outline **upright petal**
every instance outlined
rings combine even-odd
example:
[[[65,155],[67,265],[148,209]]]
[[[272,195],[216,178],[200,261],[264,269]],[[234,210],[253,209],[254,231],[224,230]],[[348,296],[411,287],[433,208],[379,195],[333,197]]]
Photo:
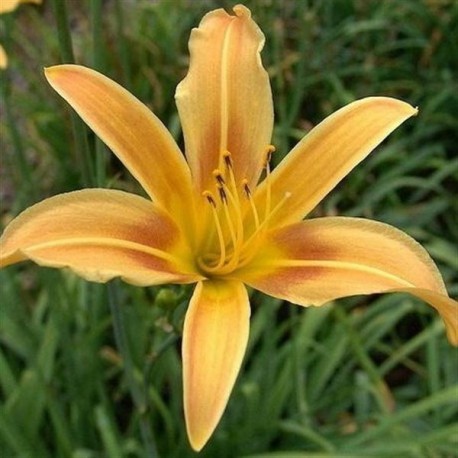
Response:
[[[270,180],[273,207],[286,196],[290,195],[273,218],[282,225],[300,220],[307,214],[360,162],[397,127],[418,111],[406,103],[395,99],[383,97],[370,97],[349,104],[328,117],[301,140],[272,173]],[[266,200],[267,183],[262,183],[257,191],[256,198],[261,207]]]
[[[189,221],[190,198],[192,194],[189,169],[181,152],[170,134],[160,120],[142,103],[118,84],[96,71],[77,65],[61,65],[45,69],[46,77],[51,85],[75,110],[82,118],[119,158],[157,204],[177,217],[181,216]]]
[[[401,291],[410,293],[429,303],[440,313],[445,322],[449,339],[453,344],[458,345],[458,303],[448,297],[440,274],[427,252],[416,242],[406,234],[386,224],[357,218],[330,217],[310,220],[287,226],[271,234],[261,255],[247,268],[238,277],[253,287],[271,295],[302,305],[319,305],[334,299],[351,295]]]
[[[183,341],[183,373],[185,414],[189,440],[193,448],[198,451],[203,447],[216,427],[222,415],[239,371],[246,348],[249,332],[249,320],[250,314],[249,299],[245,288],[242,283],[225,281],[208,281],[198,283],[185,318]]]
[[[47,199],[27,209],[9,224],[0,239],[0,266],[6,266],[26,259],[30,259],[42,265],[59,268],[68,267],[86,279],[98,282],[105,282],[118,275],[132,284],[149,285],[170,282],[186,283],[196,281],[201,277],[194,271],[183,238],[176,225],[167,214],[161,211],[151,202],[141,197],[119,191],[96,189],[89,189],[60,195]]]
[[[195,180],[201,192],[213,184],[212,171],[221,165],[221,153],[227,150],[232,154],[236,178],[240,180],[246,178],[251,186],[257,180],[261,171],[266,149],[271,140],[273,124],[273,106],[269,78],[261,63],[260,52],[264,43],[264,35],[252,19],[250,11],[242,5],[238,5],[233,8],[235,16],[229,15],[222,9],[215,10],[204,16],[198,28],[192,31],[189,44],[190,54],[190,67],[187,76],[177,87],[176,98],[186,144],[186,154]]]

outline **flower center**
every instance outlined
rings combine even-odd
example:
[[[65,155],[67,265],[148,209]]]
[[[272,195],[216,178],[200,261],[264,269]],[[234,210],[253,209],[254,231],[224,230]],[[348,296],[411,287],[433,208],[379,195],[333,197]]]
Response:
[[[275,148],[271,145],[266,148],[264,162],[266,193],[265,211],[261,215],[257,208],[247,178],[238,183],[234,173],[232,157],[229,151],[222,152],[222,167],[214,170],[213,174],[215,181],[215,193],[209,190],[203,191],[203,196],[206,200],[211,213],[211,230],[198,259],[199,266],[205,274],[212,276],[226,275],[250,262],[258,251],[272,215],[276,213],[290,195],[288,192],[272,210],[271,205],[271,195],[270,160]]]

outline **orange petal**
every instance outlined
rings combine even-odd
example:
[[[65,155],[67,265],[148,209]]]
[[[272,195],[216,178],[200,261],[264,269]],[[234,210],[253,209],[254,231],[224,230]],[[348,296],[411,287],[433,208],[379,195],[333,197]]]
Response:
[[[158,205],[168,210],[176,216],[188,221],[191,193],[190,173],[184,158],[172,137],[160,120],[142,103],[118,84],[96,71],[77,65],[61,65],[45,69],[46,77],[51,85],[77,112],[82,118],[119,158]]]
[[[228,150],[232,155],[237,180],[247,178],[250,186],[258,179],[265,156],[265,150],[271,140],[273,124],[273,106],[269,78],[261,63],[260,52],[264,43],[264,35],[252,19],[250,11],[242,5],[238,5],[233,8],[235,16],[229,15],[222,9],[215,10],[204,16],[198,28],[192,31],[189,44],[190,54],[190,67],[186,78],[177,86],[176,99],[185,138],[187,156],[193,176],[201,192],[214,186],[212,171],[221,166],[221,152]]]
[[[0,239],[0,266],[6,266],[26,259],[30,259],[42,265],[59,268],[69,267],[83,277],[91,281],[104,282],[119,275],[132,284],[149,285],[170,282],[186,283],[199,280],[200,276],[194,273],[183,239],[174,222],[164,213],[160,211],[149,201],[141,197],[120,191],[97,189],[89,189],[60,195],[47,199],[27,209],[9,224]]]
[[[273,207],[287,195],[290,195],[276,215],[275,220],[282,225],[300,220],[307,214],[360,162],[397,127],[418,111],[406,103],[395,99],[383,97],[370,97],[349,104],[328,117],[301,140],[272,173],[271,178]],[[255,198],[261,207],[266,200],[266,185],[261,183]]]
[[[240,282],[206,281],[198,284],[191,300],[184,324],[183,349],[184,407],[189,440],[194,450],[199,451],[206,443],[216,427],[222,415],[239,371],[246,348],[249,332],[249,321],[250,313],[249,300],[245,287]]]
[[[438,310],[445,322],[449,339],[453,344],[458,345],[458,303],[448,297],[439,271],[425,250],[416,242],[406,234],[386,224],[357,218],[330,217],[310,220],[287,226],[271,234],[262,253],[252,265],[239,274],[239,278],[250,285],[270,295],[303,305],[319,305],[334,299],[351,295],[401,291],[410,293],[424,300]]]

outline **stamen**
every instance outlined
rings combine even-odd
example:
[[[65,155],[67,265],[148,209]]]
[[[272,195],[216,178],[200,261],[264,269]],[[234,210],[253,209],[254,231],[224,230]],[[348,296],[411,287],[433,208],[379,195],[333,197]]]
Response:
[[[216,203],[211,192],[209,191],[204,191],[202,194],[212,206],[216,208]]]
[[[264,166],[265,168],[268,163],[269,165],[272,155],[276,150],[275,146],[271,145],[270,145],[266,148],[265,155],[266,153]]]
[[[246,197],[250,204],[254,219],[255,222],[256,230],[258,229],[260,224],[259,221],[259,216],[255,205],[253,200],[251,191],[248,185],[248,181],[249,180],[246,179],[242,180],[242,184]]]
[[[220,197],[221,201],[225,204],[227,205],[227,195],[225,191],[224,190],[223,186],[219,185],[217,187]]]
[[[286,192],[281,200],[274,208],[269,214],[268,218],[262,221],[262,222],[250,236],[245,242],[241,250],[244,255],[243,259],[239,262],[238,267],[241,267],[247,264],[254,256],[257,251],[262,240],[260,233],[264,231],[269,221],[278,211],[291,196],[291,192]]]
[[[213,172],[213,176],[214,176],[218,184],[222,186],[225,185],[225,180],[224,180],[222,172],[218,169],[215,169]]]
[[[228,226],[231,238],[231,242],[234,250],[235,250],[238,244],[237,237],[233,222],[231,216],[229,212],[229,208],[227,199],[227,195],[224,190],[223,188],[219,188],[220,193],[223,204],[224,204],[223,207],[227,225]]]
[[[260,216],[247,179],[237,182],[231,153],[223,148],[220,150],[219,165],[213,172],[215,192],[205,191],[203,195],[210,205],[213,220],[215,225],[215,229],[206,241],[207,247],[203,247],[203,256],[197,260],[203,271],[213,275],[225,275],[250,262],[258,251],[271,220],[291,194],[287,192],[272,210],[271,170],[269,162],[275,149],[271,144],[265,148],[263,167],[265,171],[266,189],[264,214]],[[244,219],[250,215],[245,214],[245,210],[252,213],[250,232],[245,234]],[[219,251],[214,245],[216,234],[218,238]],[[248,210],[242,195],[249,201],[250,210]]]
[[[226,250],[225,243],[220,221],[216,209],[216,202],[213,195],[210,191],[204,191],[203,195],[207,200],[210,204],[212,214],[215,224],[218,239],[220,254],[219,260],[217,264],[214,268],[217,269],[223,266],[226,256]]]
[[[227,168],[232,168],[233,166],[231,155],[232,154],[228,151],[224,151],[222,154],[223,159],[225,164]]]
[[[226,204],[230,202],[235,214],[232,218],[229,212],[229,208],[225,208],[225,212],[229,228],[234,249],[234,253],[238,250],[243,242],[243,223],[238,192],[236,186],[235,178],[232,167],[231,155],[227,150],[222,155],[226,163],[231,165],[228,165],[228,172],[231,186],[229,187],[224,179],[220,170],[216,169],[212,172],[217,182],[217,187],[219,191],[221,199]],[[233,222],[235,220],[236,228],[235,230]]]
[[[265,215],[264,220],[268,219],[271,212],[271,186],[270,171],[271,173],[270,166],[270,162],[272,155],[276,150],[276,149],[273,145],[269,145],[266,149],[265,154],[265,161],[264,166],[266,173],[265,179],[266,183],[266,200]]]
[[[243,222],[239,206],[236,201],[232,192],[226,185],[224,188],[219,188],[223,196],[224,194],[223,206],[227,224],[230,233],[233,250],[232,256],[230,260],[225,266],[229,272],[235,267],[238,262],[241,248],[243,244]],[[235,212],[235,215],[231,215],[230,208],[234,208]],[[236,228],[234,225],[234,217],[235,218]],[[228,206],[230,202],[231,207]]]

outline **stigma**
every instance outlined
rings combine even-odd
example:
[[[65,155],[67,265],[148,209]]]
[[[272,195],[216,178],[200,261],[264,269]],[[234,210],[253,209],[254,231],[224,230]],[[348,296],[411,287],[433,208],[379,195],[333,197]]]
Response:
[[[258,251],[273,215],[289,196],[288,192],[272,210],[270,167],[270,161],[275,147],[269,144],[265,149],[263,163],[263,168],[265,172],[264,181],[267,187],[265,202],[263,203],[264,211],[260,214],[253,196],[253,190],[249,187],[249,182],[245,177],[238,182],[235,175],[233,158],[229,151],[223,151],[220,155],[219,167],[212,172],[214,186],[213,190],[207,189],[201,194],[205,200],[210,213],[209,224],[205,231],[206,235],[197,257],[198,266],[206,276],[222,276],[227,275],[244,266],[250,262]]]

